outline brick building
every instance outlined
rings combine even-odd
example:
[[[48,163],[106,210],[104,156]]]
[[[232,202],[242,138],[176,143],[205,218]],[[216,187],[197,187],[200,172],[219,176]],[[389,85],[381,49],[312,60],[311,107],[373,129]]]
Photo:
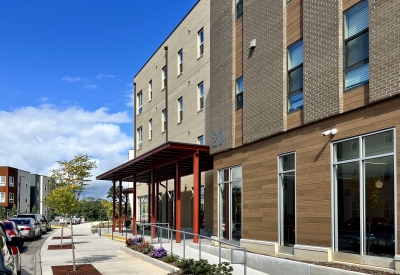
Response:
[[[309,0],[273,1],[227,1],[211,0],[210,109],[210,144],[214,162],[214,233],[218,238],[231,240],[240,239],[240,244],[252,251],[278,257],[302,260],[331,261],[343,261],[400,270],[396,263],[399,246],[398,213],[399,172],[397,168],[400,152],[399,128],[400,124],[400,7],[398,1],[350,0],[318,1]]]

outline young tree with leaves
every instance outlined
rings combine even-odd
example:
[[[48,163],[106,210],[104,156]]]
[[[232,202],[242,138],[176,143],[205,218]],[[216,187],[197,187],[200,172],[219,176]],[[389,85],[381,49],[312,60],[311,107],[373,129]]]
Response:
[[[3,220],[7,218],[6,215],[6,210],[3,204],[0,204],[0,219],[4,219]]]
[[[17,208],[15,203],[14,203],[10,211],[10,215],[12,218],[13,215],[17,215],[18,213]]]
[[[78,207],[79,199],[82,192],[89,181],[89,178],[92,176],[91,171],[97,167],[96,162],[91,160],[91,157],[85,154],[80,154],[71,160],[60,161],[56,161],[59,166],[57,169],[51,170],[50,183],[52,188],[45,201],[50,203],[49,207],[55,210],[56,212],[71,215],[75,213]],[[73,261],[73,271],[76,271],[75,264],[75,256],[73,238],[73,230],[72,219],[70,219],[71,237]],[[68,205],[68,209],[62,209],[62,211],[57,211],[57,204]]]

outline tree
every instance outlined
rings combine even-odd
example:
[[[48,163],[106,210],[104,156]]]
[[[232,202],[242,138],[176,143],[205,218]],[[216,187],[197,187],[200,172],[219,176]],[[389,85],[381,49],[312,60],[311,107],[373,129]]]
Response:
[[[78,206],[80,195],[89,181],[89,178],[92,176],[91,171],[97,167],[96,162],[91,160],[91,157],[85,154],[80,154],[71,160],[57,161],[55,162],[60,166],[56,169],[51,170],[50,182],[52,191],[48,195],[45,200],[48,206],[56,211],[56,212],[71,215],[76,213]],[[75,256],[73,238],[73,231],[72,218],[70,224],[73,261],[73,271],[76,271],[75,262]],[[58,204],[62,205],[58,212]]]
[[[33,206],[32,209],[32,213],[37,213],[37,210],[35,206]]]
[[[13,215],[19,214],[18,213],[17,209],[16,204],[13,204],[12,208],[10,212],[10,213],[11,218]]]
[[[0,219],[4,219],[3,220],[7,218],[6,216],[6,212],[5,208],[3,204],[0,204]]]
[[[116,186],[116,193],[115,191],[116,197],[115,196],[116,205],[116,216],[119,217],[119,190],[120,190],[119,186]],[[123,215],[127,209],[128,205],[127,200],[128,202],[128,198],[126,195],[122,194],[122,204],[124,207],[124,213],[120,214],[123,216]],[[108,191],[107,194],[107,198],[113,198],[113,186],[111,186]],[[129,209],[128,211],[130,210],[130,206],[128,209]],[[112,207],[111,210],[112,212]]]

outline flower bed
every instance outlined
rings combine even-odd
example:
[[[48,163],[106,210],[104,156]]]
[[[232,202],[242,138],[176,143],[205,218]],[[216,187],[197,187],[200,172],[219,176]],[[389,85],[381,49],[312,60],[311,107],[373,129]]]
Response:
[[[179,268],[181,269],[168,275],[183,275],[187,274],[200,275],[217,275],[215,274],[224,275],[232,275],[233,268],[230,266],[229,262],[224,262],[218,265],[214,264],[210,264],[207,260],[181,259],[176,255],[172,254],[168,254],[168,251],[163,247],[157,248],[147,242],[144,241],[142,237],[137,237],[133,238],[128,238],[126,241],[127,248],[131,249],[149,256],[149,257],[157,259],[161,261],[172,265]]]

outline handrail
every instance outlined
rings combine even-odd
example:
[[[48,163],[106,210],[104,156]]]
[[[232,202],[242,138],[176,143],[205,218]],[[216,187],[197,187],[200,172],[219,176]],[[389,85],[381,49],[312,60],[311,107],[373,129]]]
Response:
[[[148,226],[155,227],[160,229],[160,236],[158,236],[160,245],[161,248],[163,236],[162,233],[163,230],[167,230],[167,238],[171,245],[171,249],[170,253],[173,254],[173,233],[179,233],[183,234],[183,259],[187,258],[186,257],[185,245],[186,239],[186,235],[196,236],[200,238],[198,240],[199,250],[199,259],[201,259],[201,239],[207,239],[211,241],[218,242],[218,253],[219,263],[221,263],[221,257],[222,259],[221,252],[222,248],[221,245],[224,244],[231,246],[230,261],[231,264],[239,264],[243,265],[244,271],[244,275],[246,275],[247,269],[247,252],[246,248],[221,240],[198,234],[188,232],[180,230],[177,230],[170,228],[168,223],[147,223],[137,222],[132,225],[135,226],[138,224],[142,225],[142,237],[144,240],[144,226]],[[234,259],[234,251],[243,252],[243,261],[235,262]],[[153,239],[150,234],[151,243],[153,246]],[[169,226],[167,227],[159,226],[160,224],[164,225],[165,224]],[[161,240],[159,239],[161,235]],[[135,235],[138,236],[138,234]]]

